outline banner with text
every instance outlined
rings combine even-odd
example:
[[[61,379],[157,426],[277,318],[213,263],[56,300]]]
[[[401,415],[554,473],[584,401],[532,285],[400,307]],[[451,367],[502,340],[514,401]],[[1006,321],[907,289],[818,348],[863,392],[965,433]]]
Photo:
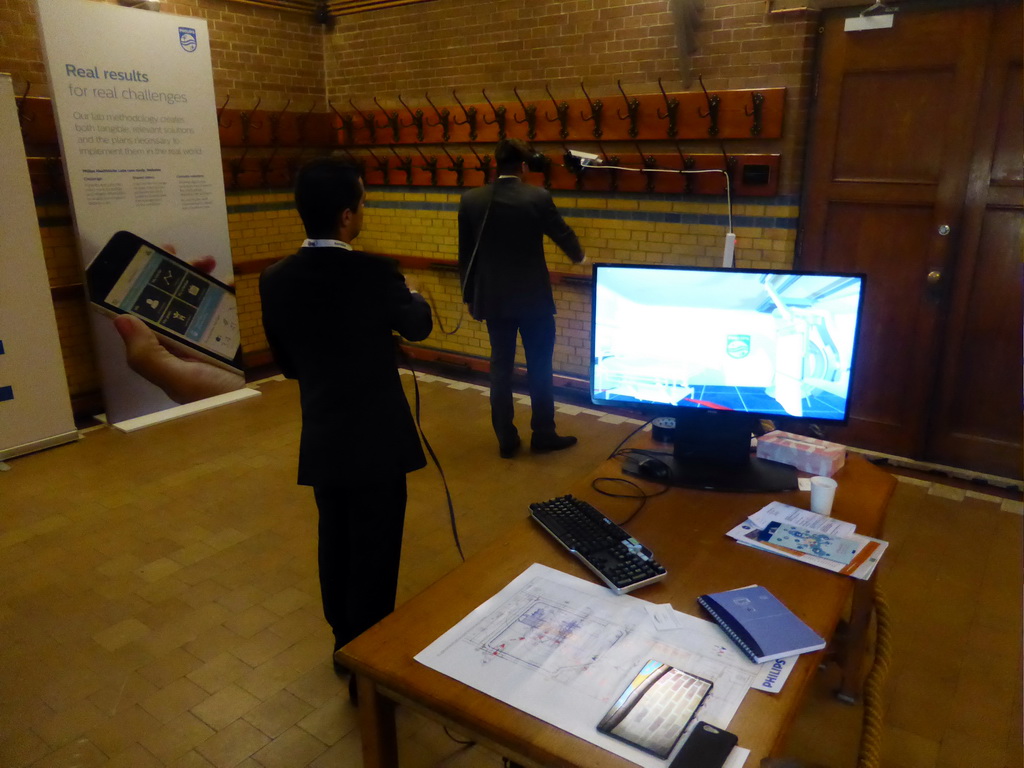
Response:
[[[126,343],[111,318],[127,313],[143,319],[165,348],[196,362],[197,375],[207,376],[207,366],[231,386],[241,386],[240,345],[208,34],[205,21],[83,0],[36,0],[65,169],[90,302],[93,331],[109,420],[115,422],[147,415],[176,405],[165,393],[174,391],[163,376],[183,374],[157,359],[126,357]]]
[[[74,423],[34,201],[17,112],[13,83],[8,75],[0,75],[0,173],[4,186],[0,199],[0,285],[0,460],[75,440],[79,437]]]

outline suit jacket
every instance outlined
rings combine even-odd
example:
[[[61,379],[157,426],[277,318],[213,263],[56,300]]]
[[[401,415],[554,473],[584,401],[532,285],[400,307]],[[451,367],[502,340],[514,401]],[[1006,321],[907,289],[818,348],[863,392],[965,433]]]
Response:
[[[304,485],[338,485],[385,472],[408,472],[426,465],[425,459],[397,368],[394,330],[413,342],[427,338],[432,328],[431,308],[422,297],[409,291],[394,259],[335,248],[304,248],[267,268],[260,277],[263,324],[271,351],[283,374],[299,381],[302,413],[298,482]]]
[[[468,191],[462,196],[459,211],[459,263],[464,289],[464,299],[469,305],[471,315],[479,320],[536,318],[556,313],[544,252],[543,238],[546,234],[575,263],[582,261],[584,254],[575,233],[561,217],[548,191],[514,178],[504,178],[486,186]],[[478,237],[479,246],[473,256]]]

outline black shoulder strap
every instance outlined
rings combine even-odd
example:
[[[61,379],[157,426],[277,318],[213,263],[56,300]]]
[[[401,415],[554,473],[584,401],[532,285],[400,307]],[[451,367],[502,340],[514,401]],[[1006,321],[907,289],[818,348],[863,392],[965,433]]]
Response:
[[[491,186],[491,191],[484,214],[463,280],[462,287],[463,302],[469,303],[471,298],[468,294],[467,289],[470,284],[470,278],[477,253],[480,246],[492,205],[496,196],[498,182],[496,180]]]

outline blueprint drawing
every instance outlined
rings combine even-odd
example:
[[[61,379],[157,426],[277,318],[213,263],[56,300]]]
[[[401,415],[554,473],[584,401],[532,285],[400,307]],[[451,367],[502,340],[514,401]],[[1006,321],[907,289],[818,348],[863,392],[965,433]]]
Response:
[[[616,596],[605,588],[536,563],[415,657],[419,662],[638,764],[650,768],[660,768],[668,762],[597,731],[598,722],[638,670],[652,658],[713,682],[712,692],[696,717],[727,729],[758,669],[725,643],[721,631],[710,622],[687,616],[684,628],[659,633],[644,601],[632,596]]]

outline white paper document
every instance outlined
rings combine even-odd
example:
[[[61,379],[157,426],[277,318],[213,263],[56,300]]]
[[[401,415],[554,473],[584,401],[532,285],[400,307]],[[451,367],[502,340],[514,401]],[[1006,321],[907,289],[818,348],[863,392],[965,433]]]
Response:
[[[713,682],[711,694],[693,718],[726,729],[762,666],[750,663],[715,624],[677,612],[672,617],[661,607],[659,624],[679,622],[679,628],[659,629],[646,601],[630,596],[616,596],[603,587],[535,563],[414,658],[421,663],[646,768],[664,768],[683,744],[682,739],[665,761],[597,730],[597,724],[644,664],[653,659]],[[737,747],[726,764],[731,768],[741,767],[750,751]]]
[[[703,622],[708,627],[697,627],[693,622],[694,617],[676,610],[669,604],[659,604],[645,603],[645,607],[655,626],[660,631],[678,630],[703,631],[707,629],[717,631],[723,643],[732,642],[721,628],[711,622]],[[751,684],[751,688],[771,693],[778,693],[782,688],[796,662],[796,658],[782,659],[757,664],[744,657],[754,674]]]
[[[785,522],[832,536],[845,536],[855,532],[856,526],[852,523],[840,520],[779,502],[771,502],[760,510],[747,518],[758,527],[762,529],[772,522]]]
[[[870,578],[888,545],[885,541],[857,534],[852,524],[773,501],[726,534],[741,544],[807,563],[828,570],[861,579]],[[765,533],[775,530],[777,532],[767,539]]]

